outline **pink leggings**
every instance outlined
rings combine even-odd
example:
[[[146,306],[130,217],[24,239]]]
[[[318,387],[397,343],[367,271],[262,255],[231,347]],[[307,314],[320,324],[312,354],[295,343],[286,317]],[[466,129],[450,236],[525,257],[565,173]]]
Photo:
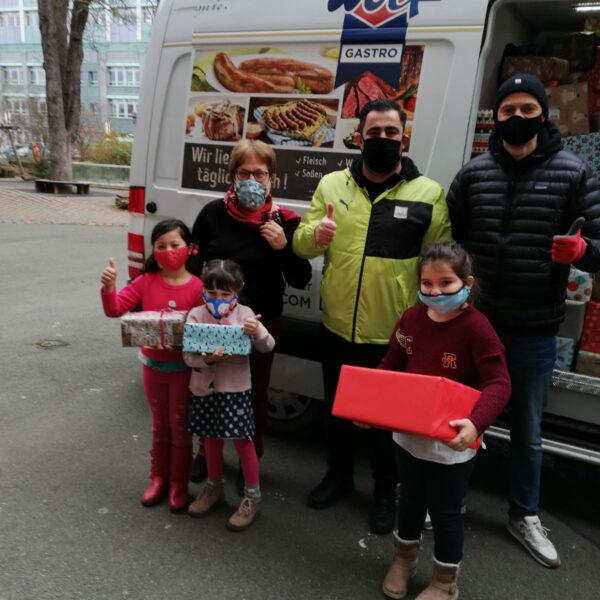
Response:
[[[152,418],[152,439],[153,445],[157,443],[168,443],[174,446],[183,448],[192,446],[192,439],[188,432],[189,408],[189,382],[191,370],[187,369],[183,371],[164,373],[143,365],[142,370],[143,385]]]
[[[254,444],[251,439],[234,439],[233,442],[241,463],[242,470],[246,487],[258,487],[259,483],[259,463]],[[208,479],[213,482],[220,482],[223,478],[223,455],[224,439],[213,437],[204,438]]]

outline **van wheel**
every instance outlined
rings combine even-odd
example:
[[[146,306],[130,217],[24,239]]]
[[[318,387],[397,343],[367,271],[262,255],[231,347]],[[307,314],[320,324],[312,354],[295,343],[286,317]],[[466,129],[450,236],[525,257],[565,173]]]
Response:
[[[281,390],[270,388],[268,406],[268,428],[271,433],[287,437],[301,437],[314,434],[322,428],[326,421],[326,414],[325,403],[321,400]]]

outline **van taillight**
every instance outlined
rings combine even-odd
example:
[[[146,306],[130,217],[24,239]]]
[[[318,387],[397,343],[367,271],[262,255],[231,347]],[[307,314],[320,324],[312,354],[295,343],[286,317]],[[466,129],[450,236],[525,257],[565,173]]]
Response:
[[[132,186],[129,188],[128,207],[128,212],[133,213],[144,214],[145,192],[145,188],[143,187]]]
[[[145,195],[145,188],[138,186],[131,186],[129,189],[128,208],[129,218],[129,224],[127,248],[128,258],[128,272],[130,278],[136,277],[140,272],[143,266],[145,258],[144,247],[144,217]]]

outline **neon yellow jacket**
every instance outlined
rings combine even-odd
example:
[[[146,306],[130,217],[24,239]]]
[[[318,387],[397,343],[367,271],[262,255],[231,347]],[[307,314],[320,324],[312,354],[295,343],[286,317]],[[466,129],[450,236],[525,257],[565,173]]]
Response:
[[[309,209],[303,216],[293,238],[293,250],[302,258],[313,258],[324,253],[324,269],[321,287],[323,325],[338,336],[355,343],[387,344],[396,320],[403,311],[417,302],[417,259],[423,245],[435,241],[451,240],[451,228],[443,189],[439,184],[419,174],[411,160],[405,157],[402,161],[401,181],[371,202],[366,191],[359,186],[349,169],[328,174],[320,182],[315,192]],[[337,225],[335,238],[327,249],[316,244],[315,229],[325,214],[328,202],[334,205],[333,218]]]

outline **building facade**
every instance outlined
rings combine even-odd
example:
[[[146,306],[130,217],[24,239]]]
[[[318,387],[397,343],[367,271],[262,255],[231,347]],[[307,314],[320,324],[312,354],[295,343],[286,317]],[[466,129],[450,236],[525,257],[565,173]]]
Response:
[[[85,35],[84,58],[81,71],[81,128],[128,134],[133,132],[144,59],[157,3],[152,0],[118,0],[91,8]],[[33,142],[39,137],[39,128],[44,126],[46,109],[45,76],[39,26],[37,0],[0,0],[0,120],[8,118],[19,128],[16,132],[18,142],[25,144]],[[1,147],[6,140],[0,140]]]

